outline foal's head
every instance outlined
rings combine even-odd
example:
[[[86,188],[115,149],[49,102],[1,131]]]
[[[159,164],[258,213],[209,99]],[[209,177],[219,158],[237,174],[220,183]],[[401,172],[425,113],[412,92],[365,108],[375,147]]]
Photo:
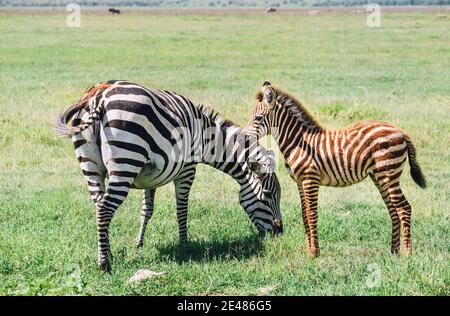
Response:
[[[249,124],[245,127],[245,131],[247,134],[256,136],[258,139],[262,137],[271,133],[271,128],[274,117],[274,113],[277,106],[277,89],[272,86],[270,82],[265,81],[260,89],[257,93],[255,97],[256,99],[256,103],[251,114],[251,118]]]

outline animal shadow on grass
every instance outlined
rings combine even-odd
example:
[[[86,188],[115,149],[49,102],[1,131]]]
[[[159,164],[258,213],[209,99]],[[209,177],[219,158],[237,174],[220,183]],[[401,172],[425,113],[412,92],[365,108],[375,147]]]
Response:
[[[212,240],[195,240],[159,245],[157,249],[161,258],[172,260],[179,263],[189,261],[213,261],[242,260],[260,254],[264,249],[264,241],[257,235],[251,235],[238,239]]]

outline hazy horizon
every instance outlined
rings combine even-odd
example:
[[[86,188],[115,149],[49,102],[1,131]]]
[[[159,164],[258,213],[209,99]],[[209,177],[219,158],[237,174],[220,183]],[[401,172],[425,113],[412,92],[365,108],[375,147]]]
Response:
[[[52,7],[65,6],[70,3],[75,3],[86,6],[108,6],[170,8],[252,8],[263,7],[290,8],[320,6],[361,6],[370,3],[376,3],[381,5],[398,6],[407,6],[416,5],[425,6],[450,5],[450,0],[381,0],[375,1],[353,0],[168,0],[164,1],[160,0],[82,0],[80,1],[72,0],[0,0],[0,6],[25,7]]]

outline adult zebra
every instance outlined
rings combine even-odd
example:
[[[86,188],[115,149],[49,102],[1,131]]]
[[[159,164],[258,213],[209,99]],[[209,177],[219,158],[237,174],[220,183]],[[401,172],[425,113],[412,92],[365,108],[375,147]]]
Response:
[[[400,248],[400,225],[402,229],[403,247],[411,255],[411,207],[400,189],[400,177],[408,155],[413,180],[422,188],[426,188],[426,182],[416,158],[416,151],[409,137],[398,128],[388,123],[370,120],[357,123],[343,129],[335,130],[326,129],[313,117],[297,99],[290,94],[265,82],[256,97],[257,103],[253,110],[251,120],[245,130],[258,138],[271,133],[285,158],[285,163],[289,173],[297,183],[301,201],[303,222],[305,227],[307,243],[313,256],[318,256],[320,253],[317,230],[317,214],[319,185],[338,187],[347,186],[361,181],[369,175],[381,194],[389,212],[392,222],[392,253],[397,254]]]
[[[145,189],[140,229],[136,244],[142,245],[147,223],[152,215],[155,192],[156,188],[171,182],[175,184],[180,241],[187,239],[187,216],[188,198],[198,162],[205,163],[230,175],[240,184],[240,203],[259,232],[272,231],[276,233],[282,232],[282,222],[279,208],[280,198],[280,187],[275,172],[273,155],[262,147],[244,138],[241,128],[207,107],[194,105],[191,101],[180,95],[167,91],[149,89],[127,81],[106,81],[91,87],[78,102],[60,115],[56,128],[60,135],[72,137],[76,155],[88,184],[91,197],[96,206],[98,242],[98,264],[104,270],[110,272],[110,251],[108,234],[110,222],[116,209],[121,205],[131,188]],[[109,178],[107,189],[105,191],[105,178]],[[72,118],[72,125],[69,129],[67,125]]]

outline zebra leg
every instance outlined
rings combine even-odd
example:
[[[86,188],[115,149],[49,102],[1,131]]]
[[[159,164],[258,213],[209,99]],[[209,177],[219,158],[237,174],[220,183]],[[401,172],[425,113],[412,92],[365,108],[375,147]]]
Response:
[[[96,142],[94,136],[86,131],[87,132],[77,134],[72,137],[76,155],[79,162],[80,168],[87,182],[90,195],[92,201],[95,204],[100,201],[105,191],[105,181],[106,169],[103,163],[100,149]]]
[[[156,189],[145,189],[144,192],[143,203],[141,213],[141,223],[139,233],[136,239],[136,246],[139,247],[143,246],[144,237],[147,224],[151,217],[152,217],[154,205],[154,198]]]
[[[309,178],[302,181],[301,184],[304,194],[306,210],[305,209],[307,221],[309,225],[310,237],[310,246],[309,244],[311,254],[315,257],[318,257],[320,254],[320,249],[319,245],[318,236],[317,224],[318,218],[317,211],[318,203],[319,181],[316,179]]]
[[[311,246],[310,229],[307,216],[306,215],[306,205],[304,193],[301,185],[298,185],[298,189],[300,197],[301,203],[302,214],[302,218],[305,230],[306,244],[307,242],[308,248],[309,250]]]
[[[411,217],[412,209],[409,203],[406,199],[400,187],[399,181],[396,185],[389,189],[389,197],[392,204],[396,207],[398,215],[399,216],[402,228],[402,250],[408,255],[412,255],[411,232]]]
[[[102,198],[104,194],[105,190],[105,173],[94,161],[90,160],[91,161],[86,161],[86,157],[82,159],[84,160],[80,165],[83,173],[87,182],[90,195],[92,202],[96,205]],[[90,168],[86,169],[86,167],[88,164]]]
[[[400,248],[400,219],[398,215],[396,207],[391,202],[389,195],[389,193],[387,189],[383,187],[373,174],[370,174],[371,178],[374,183],[378,189],[388,210],[392,223],[392,230],[391,253],[397,255]]]
[[[195,171],[196,173],[195,165],[194,166],[185,170],[181,173],[179,178],[174,181],[177,207],[177,216],[179,228],[179,237],[180,241],[187,241],[187,226],[188,204],[188,200],[191,187],[195,177]]]
[[[132,183],[135,177],[131,177],[127,174],[123,177],[110,173],[109,182],[106,192],[96,206],[97,233],[98,237],[98,264],[101,269],[109,273],[111,272],[111,256],[109,240],[109,227],[113,216],[118,207],[123,203],[129,192]],[[121,172],[115,172],[116,174]]]

